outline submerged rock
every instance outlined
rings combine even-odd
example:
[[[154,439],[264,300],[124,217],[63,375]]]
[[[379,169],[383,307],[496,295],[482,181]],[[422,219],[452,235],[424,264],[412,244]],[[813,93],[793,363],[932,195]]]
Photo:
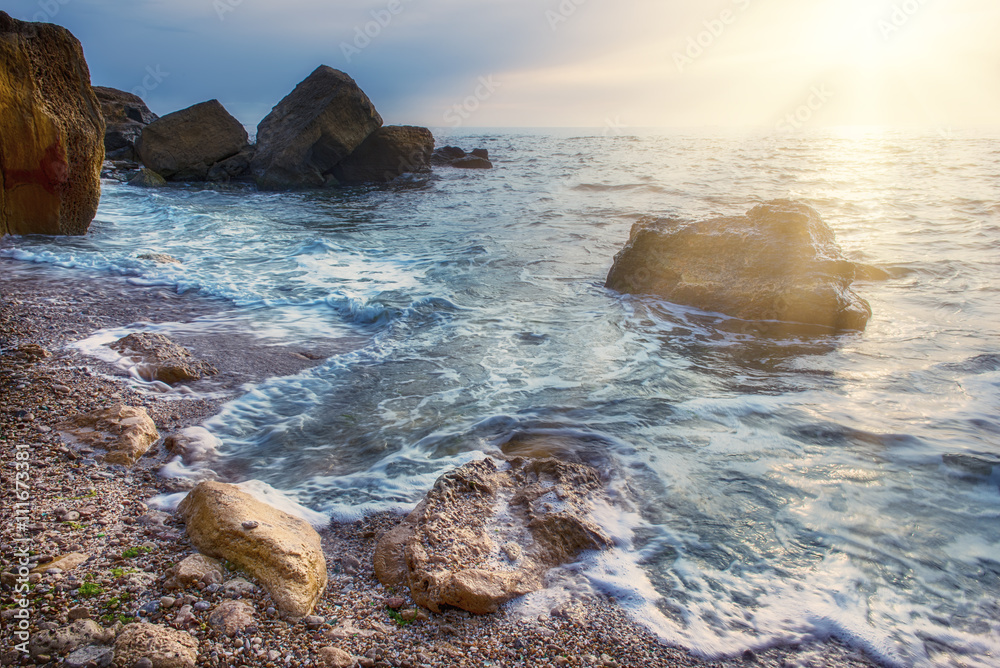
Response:
[[[198,640],[189,633],[160,625],[147,623],[133,623],[125,626],[115,641],[114,667],[119,668],[134,668],[141,660],[146,659],[152,668],[194,668],[198,658]]]
[[[430,171],[430,159],[434,145],[434,137],[428,128],[409,126],[389,126],[380,128],[371,134],[356,150],[334,167],[333,174],[337,181],[346,185],[352,184],[388,182],[405,173],[418,173]]]
[[[217,374],[218,370],[212,365],[196,359],[187,349],[174,343],[166,336],[154,333],[132,333],[111,344],[111,348],[131,357],[140,365],[139,373],[146,380],[156,380],[170,385],[197,380],[209,376]]]
[[[160,118],[150,110],[141,98],[131,93],[107,87],[95,86],[94,91],[100,104],[101,110],[106,126],[104,138],[105,152],[109,158],[134,160],[137,156],[135,146],[141,135],[143,128]]]
[[[206,555],[228,560],[257,579],[269,593],[278,608],[294,617],[302,617],[311,613],[327,584],[326,563],[318,534],[307,522],[257,500],[234,485],[215,482],[201,482],[180,503],[178,511],[185,521],[187,533],[194,545]]]
[[[99,447],[108,451],[104,458],[107,463],[131,466],[142,456],[159,437],[155,424],[144,408],[118,404],[110,408],[76,416],[58,426],[62,433],[71,440],[76,440],[88,446]]]
[[[333,168],[358,148],[383,122],[371,101],[352,78],[341,71],[321,65],[274,107],[258,126],[257,150],[252,163],[252,170],[259,188],[266,190],[281,190],[319,188],[336,184]]]
[[[203,181],[215,164],[239,153],[248,145],[248,136],[244,127],[218,101],[213,99],[164,116],[144,127],[136,149],[141,160],[146,166],[168,180],[177,181]]]
[[[127,181],[127,185],[135,187],[156,188],[167,186],[166,180],[157,173],[147,168],[143,168]]]
[[[0,10],[0,181],[0,234],[84,234],[95,216],[100,196],[100,176],[104,155],[105,127],[80,43],[67,29],[51,24],[18,21]]]
[[[432,164],[440,166],[449,166],[468,169],[489,169],[493,168],[487,149],[481,148],[474,149],[468,153],[459,147],[445,146],[434,151],[431,158]]]
[[[835,331],[864,329],[871,314],[870,305],[849,288],[855,277],[855,265],[842,255],[831,230],[812,207],[791,200],[775,200],[756,206],[745,215],[685,223],[672,220],[644,219],[633,225],[627,246],[617,254],[605,286],[619,292],[653,294],[674,302],[749,320],[780,321],[821,326]]]
[[[551,459],[514,458],[499,462],[489,459],[473,462],[442,476],[423,500],[399,526],[381,537],[373,559],[377,578],[388,587],[408,586],[413,602],[437,612],[445,604],[479,614],[495,612],[504,602],[543,587],[543,576],[550,568],[573,561],[582,551],[609,548],[612,541],[589,516],[593,506],[609,502],[601,476],[593,467]]]

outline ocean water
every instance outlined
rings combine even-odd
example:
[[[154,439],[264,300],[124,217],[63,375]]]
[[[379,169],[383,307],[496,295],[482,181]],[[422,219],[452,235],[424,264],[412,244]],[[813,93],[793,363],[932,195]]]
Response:
[[[873,130],[783,136],[702,132],[474,131],[438,142],[489,148],[497,169],[485,172],[444,169],[391,186],[286,194],[184,187],[144,191],[106,182],[98,217],[86,238],[5,238],[0,255],[25,262],[126,275],[135,285],[161,284],[235,305],[243,325],[270,342],[299,343],[351,336],[364,342],[306,372],[257,384],[204,425],[219,441],[221,460],[213,467],[231,479],[262,481],[325,517],[351,518],[373,511],[408,509],[449,468],[517,443],[542,444],[602,467],[622,505],[603,514],[619,545],[609,553],[587,556],[564,577],[611,594],[666,641],[709,657],[836,636],[895,666],[997,666],[1000,651],[1000,135]],[[633,222],[645,215],[692,218],[743,213],[760,201],[781,197],[803,200],[821,212],[848,256],[890,270],[891,280],[855,284],[875,312],[865,332],[805,339],[775,339],[736,330],[725,316],[604,289],[603,281]],[[137,257],[146,252],[169,253],[183,264],[162,266]],[[208,318],[198,326],[223,332],[235,324]],[[191,323],[148,324],[167,333]]]

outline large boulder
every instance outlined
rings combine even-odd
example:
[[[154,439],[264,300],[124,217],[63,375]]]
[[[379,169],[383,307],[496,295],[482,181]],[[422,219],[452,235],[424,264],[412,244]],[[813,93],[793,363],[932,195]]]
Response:
[[[670,301],[747,320],[803,323],[835,331],[863,330],[871,314],[870,305],[849,288],[855,277],[855,265],[844,257],[831,229],[824,223],[816,211],[803,203],[787,200],[776,200],[757,205],[745,215],[690,222],[646,218],[633,225],[628,243],[616,256],[605,286],[619,292],[658,295]]]
[[[135,145],[139,139],[144,127],[160,118],[150,110],[141,98],[131,93],[107,87],[95,86],[93,89],[99,102],[106,127],[104,138],[105,153],[119,159],[136,159]]]
[[[247,132],[237,119],[230,115],[219,101],[213,99],[167,115],[144,127],[136,147],[139,158],[148,167],[168,180],[179,181],[204,181],[213,165],[241,152],[249,144]]]
[[[352,78],[341,71],[322,65],[314,71],[272,109],[258,126],[257,149],[251,168],[259,188],[266,190],[308,189],[336,185],[333,168],[353,152],[376,130],[382,126],[382,119],[369,99]]]
[[[95,216],[100,196],[100,174],[104,156],[104,123],[98,103],[90,84],[90,76],[80,43],[67,29],[51,24],[21,22],[0,11],[0,174],[0,234],[84,234]]]
[[[333,168],[333,176],[343,185],[388,182],[405,173],[418,173],[430,171],[430,157],[434,149],[434,138],[430,130],[422,127],[406,126],[386,126],[376,130],[352,153]]]
[[[317,532],[305,521],[259,501],[236,486],[217,482],[201,482],[180,503],[178,511],[186,522],[186,531],[193,544],[204,554],[231,562],[257,579],[269,593],[278,608],[293,617],[300,618],[311,613],[327,584],[326,562]]]
[[[424,500],[399,525],[380,539],[374,557],[375,574],[386,587],[409,587],[414,602],[435,611],[448,604],[478,614],[495,612],[503,603],[542,587],[544,574],[553,567],[574,561],[581,552],[611,547],[611,540],[589,515],[594,506],[610,503],[600,474],[590,466],[547,458],[540,459],[516,458],[498,462],[488,458],[465,465],[439,478]]]

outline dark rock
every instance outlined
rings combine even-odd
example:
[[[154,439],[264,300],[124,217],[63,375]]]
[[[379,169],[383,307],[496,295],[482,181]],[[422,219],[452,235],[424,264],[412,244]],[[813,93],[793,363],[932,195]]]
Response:
[[[478,156],[470,154],[462,158],[452,161],[450,166],[458,168],[471,169],[493,169],[493,164],[488,160]]]
[[[334,184],[332,169],[356,149],[377,129],[382,126],[382,119],[369,99],[352,78],[345,73],[323,65],[310,74],[263,119],[258,127],[257,150],[252,163],[252,171],[260,188],[266,190],[280,190],[318,188]]]
[[[96,86],[94,91],[100,104],[101,110],[106,126],[104,141],[107,157],[120,157],[135,158],[135,146],[145,126],[159,118],[156,114],[150,111],[142,99],[134,94],[112,88]]]
[[[474,156],[482,158],[488,160],[489,158],[488,150],[483,148],[473,149],[470,153]]]
[[[256,146],[250,145],[245,148],[235,155],[217,163],[210,168],[207,174],[207,180],[217,182],[244,181],[252,181],[251,165],[253,157],[256,151]]]
[[[166,180],[160,175],[148,168],[142,168],[138,173],[127,181],[128,185],[136,187],[153,188],[163,187],[167,185]]]
[[[831,231],[816,211],[804,204],[787,200],[777,200],[756,206],[745,215],[687,223],[670,220],[644,219],[633,225],[627,246],[617,254],[605,286],[619,292],[653,294],[674,302],[750,320],[809,324],[832,330],[863,330],[871,313],[869,304],[849,288],[855,276],[855,264],[845,259]]]
[[[417,173],[430,171],[430,157],[433,152],[434,140],[432,133],[427,128],[408,126],[389,126],[377,129],[351,154],[334,167],[333,176],[342,184],[357,184],[371,182],[388,182],[405,173]]]
[[[441,166],[448,165],[454,160],[467,156],[465,151],[459,147],[445,146],[434,151],[432,155],[432,164]]]
[[[405,521],[383,536],[376,549],[374,563],[376,576],[387,587],[408,586],[414,602],[437,613],[442,605],[451,605],[478,614],[494,612],[508,600],[543,587],[543,575],[552,567],[573,561],[581,551],[611,547],[611,541],[588,515],[594,503],[609,503],[599,472],[589,466],[550,459],[515,458],[499,463],[489,459],[469,463],[439,478],[430,492]],[[507,543],[517,544],[518,550],[503,550]]]
[[[139,141],[136,146],[139,157],[145,165],[168,180],[181,181],[200,181],[205,179],[213,165],[237,154],[248,146],[248,138],[245,128],[216,100],[210,100],[167,115],[144,127]]]
[[[106,668],[111,665],[114,657],[114,651],[112,647],[97,645],[90,645],[77,649],[67,656],[63,665],[67,668]]]
[[[52,24],[21,22],[0,11],[0,182],[0,234],[85,234],[96,213],[100,195],[100,177],[104,154],[105,125],[98,103],[90,84],[90,76],[80,43],[67,29]]]

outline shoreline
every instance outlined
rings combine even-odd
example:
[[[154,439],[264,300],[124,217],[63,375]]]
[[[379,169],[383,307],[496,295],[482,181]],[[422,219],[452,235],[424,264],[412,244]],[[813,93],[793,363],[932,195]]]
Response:
[[[163,436],[197,424],[218,413],[223,402],[239,395],[243,384],[297,372],[322,362],[312,351],[260,346],[235,360],[206,333],[193,340],[177,339],[219,368],[227,398],[164,397],[136,391],[125,373],[67,346],[99,330],[141,322],[185,322],[233,306],[203,297],[179,295],[169,289],[132,286],[125,279],[81,270],[28,267],[16,260],[0,259],[0,367],[3,491],[0,535],[5,546],[28,545],[38,558],[79,552],[87,558],[75,568],[56,573],[39,572],[30,595],[30,633],[67,626],[71,617],[90,618],[107,630],[135,618],[136,609],[144,609],[144,621],[183,628],[199,639],[199,666],[322,666],[318,649],[332,645],[360,658],[358,666],[434,666],[665,666],[810,665],[874,666],[879,664],[835,640],[801,646],[777,647],[719,661],[706,661],[661,643],[653,634],[628,618],[623,608],[604,595],[577,598],[531,620],[505,610],[480,618],[456,609],[401,625],[385,605],[386,599],[406,594],[386,590],[374,577],[371,555],[379,537],[403,518],[383,512],[348,524],[333,522],[321,532],[330,581],[313,614],[324,619],[289,624],[274,614],[267,595],[259,592],[239,595],[257,609],[257,629],[230,638],[204,624],[210,612],[225,597],[223,589],[165,590],[167,568],[194,552],[177,517],[151,511],[144,501],[174,490],[156,471],[166,460],[158,443],[130,469],[102,464],[64,445],[54,428],[66,417],[119,403],[145,407]],[[0,660],[3,665],[35,664],[15,650],[11,581],[6,577],[2,589],[4,631]],[[15,453],[28,451],[30,512],[25,523],[15,523]],[[4,573],[14,564],[14,553],[0,554]],[[193,618],[179,619],[183,601],[188,601]],[[39,358],[28,345],[40,346],[51,355]],[[67,512],[78,513],[74,520],[58,520]]]

